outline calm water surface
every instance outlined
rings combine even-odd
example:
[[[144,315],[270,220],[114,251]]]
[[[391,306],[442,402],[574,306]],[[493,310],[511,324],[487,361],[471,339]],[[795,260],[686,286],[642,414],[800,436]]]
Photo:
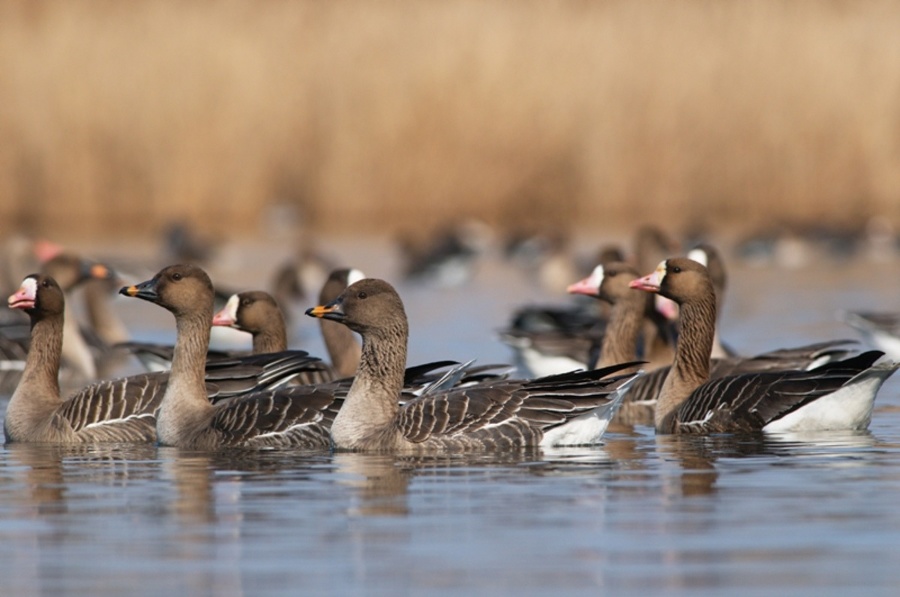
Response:
[[[891,379],[881,392],[869,433],[792,437],[657,438],[647,429],[609,435],[604,446],[553,451],[424,458],[283,451],[203,453],[151,446],[109,446],[67,449],[12,445],[0,449],[0,595],[51,595],[536,594],[846,595],[897,595],[900,585],[900,379]],[[722,323],[724,338],[744,353],[854,334],[834,320],[835,309],[846,307],[898,308],[895,263],[888,276],[877,266],[814,267],[803,271],[735,270]],[[410,362],[444,358],[510,361],[509,351],[492,336],[514,305],[551,296],[530,287],[522,276],[498,263],[488,263],[471,284],[461,289],[439,290],[401,286],[412,324]],[[169,319],[141,318],[135,335],[167,337]],[[125,315],[153,315],[154,306],[121,299]],[[298,321],[297,337],[320,353],[314,328]],[[359,254],[369,274],[390,277]]]

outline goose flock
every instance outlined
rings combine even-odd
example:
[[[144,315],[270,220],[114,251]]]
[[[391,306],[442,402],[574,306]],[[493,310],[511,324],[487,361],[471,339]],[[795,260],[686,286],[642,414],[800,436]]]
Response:
[[[205,268],[192,260],[165,266],[146,281],[121,286],[117,295],[138,299],[169,312],[174,320],[175,345],[146,345],[128,341],[126,325],[109,309],[117,276],[110,267],[59,248],[34,253],[36,273],[26,274],[8,300],[9,309],[27,314],[29,330],[24,335],[5,319],[0,331],[0,382],[10,387],[4,423],[5,442],[59,443],[144,442],[201,450],[284,448],[415,453],[536,448],[599,444],[610,426],[646,426],[659,434],[770,433],[862,430],[870,426],[875,398],[885,381],[899,368],[897,317],[848,311],[842,317],[878,350],[857,349],[857,343],[844,339],[778,348],[757,355],[740,355],[720,338],[718,322],[726,290],[725,259],[713,245],[699,242],[686,251],[660,230],[643,226],[635,236],[634,258],[605,246],[579,281],[576,267],[561,271],[558,254],[553,256],[555,272],[569,271],[570,306],[522,306],[499,335],[517,356],[514,366],[448,361],[408,364],[409,323],[401,294],[386,280],[367,277],[355,268],[334,268],[322,281],[317,303],[304,313],[318,321],[327,359],[290,347],[290,324],[280,291],[244,290],[223,298]],[[433,277],[441,285],[464,282],[462,271],[485,247],[483,228],[462,227],[464,238],[455,242],[446,234],[432,250],[419,248],[404,270],[411,279]],[[153,355],[160,368],[118,377],[103,375],[97,346],[119,355]],[[210,351],[211,334],[228,327],[252,337],[251,353]],[[92,325],[81,328],[67,298],[82,285]],[[442,266],[441,248],[453,251]]]

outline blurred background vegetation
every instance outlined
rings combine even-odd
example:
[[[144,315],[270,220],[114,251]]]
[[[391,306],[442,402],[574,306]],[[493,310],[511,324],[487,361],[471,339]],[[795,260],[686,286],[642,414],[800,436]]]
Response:
[[[514,226],[622,226],[648,221],[683,226],[755,226],[776,220],[857,225],[873,214],[900,221],[900,4],[893,1],[678,1],[496,0],[399,2],[262,0],[73,1],[1,0],[0,11],[0,233],[22,232],[65,238],[121,238],[155,234],[176,218],[215,234],[256,235],[269,206],[294,205],[320,231],[397,230],[465,215]]]

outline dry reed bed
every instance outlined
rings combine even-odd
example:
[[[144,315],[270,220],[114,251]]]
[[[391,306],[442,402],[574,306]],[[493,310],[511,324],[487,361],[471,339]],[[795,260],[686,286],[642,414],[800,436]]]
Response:
[[[429,223],[464,212],[496,220],[518,216],[517,224],[628,223],[647,220],[678,222],[700,217],[717,222],[757,223],[771,217],[845,220],[876,212],[900,219],[900,7],[896,2],[742,1],[638,2],[462,1],[444,2],[248,1],[213,2],[1,2],[0,15],[0,233],[16,229],[58,235],[155,233],[163,222],[175,216],[235,234],[255,233],[260,206],[276,201],[298,202],[326,230]]]

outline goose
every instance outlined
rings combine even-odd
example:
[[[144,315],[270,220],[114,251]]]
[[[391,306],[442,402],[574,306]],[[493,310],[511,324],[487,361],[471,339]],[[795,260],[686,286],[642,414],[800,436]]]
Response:
[[[592,301],[556,307],[526,306],[517,309],[509,326],[499,332],[500,340],[513,349],[516,363],[525,375],[542,376],[591,367],[599,356],[608,314],[603,309],[603,303]],[[632,262],[637,262],[639,272],[643,263],[656,263],[678,247],[678,243],[659,227],[647,224],[639,227],[634,232],[632,240]],[[648,352],[652,361],[672,361],[675,330],[673,323],[673,310],[661,296],[659,313],[645,323],[644,332],[648,345],[653,347],[653,352]],[[603,266],[613,262],[623,261],[622,251],[613,246],[606,246],[598,253],[595,265]]]
[[[402,301],[394,288],[383,280],[368,278],[350,285],[335,301],[306,310],[307,315],[329,319],[342,323],[362,336],[362,355],[357,373],[331,428],[332,439],[335,449],[358,451],[430,451],[481,450],[596,443],[603,434],[619,403],[622,391],[636,374],[615,375],[634,364],[628,363],[610,368],[529,380],[504,380],[443,392],[432,393],[400,404],[398,400],[403,384],[403,373],[407,355],[408,323]]]
[[[202,268],[189,264],[166,266],[150,280],[120,289],[120,294],[145,300],[165,308],[174,315],[177,335],[169,382],[160,404],[156,424],[158,442],[162,445],[194,449],[293,447],[309,449],[326,449],[330,447],[329,426],[340,401],[334,388],[327,385],[294,385],[271,391],[258,391],[212,405],[206,396],[204,369],[209,343],[214,307],[215,292],[210,278]]]
[[[609,302],[612,307],[597,366],[605,366],[639,358],[638,348],[641,331],[641,322],[648,312],[655,312],[652,299],[654,295],[631,287],[630,282],[638,276],[636,269],[627,263],[612,263],[605,266],[597,266],[590,276],[569,286],[567,292],[591,296]],[[714,378],[741,373],[790,369],[810,369],[848,355],[847,340],[834,340],[793,348],[778,349],[750,357],[711,357],[710,377]],[[656,362],[657,366],[649,365],[650,371],[636,380],[630,387],[616,416],[616,422],[631,425],[653,425],[657,396],[670,369],[670,363]]]
[[[88,260],[68,251],[61,251],[42,264],[40,272],[54,279],[67,295],[77,286],[91,279],[108,280],[113,277],[112,271],[105,265]],[[68,369],[76,373],[78,378],[74,381],[87,382],[95,380],[98,375],[95,357],[80,328],[71,306],[67,306],[66,309],[63,338],[63,357]]]
[[[287,350],[287,339],[286,328],[283,314],[272,295],[264,291],[247,291],[231,295],[223,308],[213,315],[212,326],[226,326],[245,331],[252,335],[252,354],[263,354]]]
[[[900,365],[892,362],[878,362],[884,352],[869,351],[847,359],[826,364],[808,371],[770,371],[728,376],[710,380],[710,360],[716,315],[716,298],[707,268],[693,260],[681,257],[664,260],[652,273],[631,282],[631,287],[665,296],[679,303],[682,327],[676,350],[675,360],[660,390],[655,411],[654,423],[657,433],[709,433],[742,431],[793,432],[864,429],[868,427],[876,394],[884,382]]]
[[[253,354],[263,354],[286,350],[286,335],[283,319],[275,299],[265,291],[246,291],[232,296],[224,308],[213,316],[213,325],[229,326],[251,333],[253,337]],[[472,362],[464,363],[444,360],[432,362],[408,368],[404,376],[403,393],[407,398],[456,386],[464,386],[508,377],[510,368],[504,365],[485,365],[473,367]],[[330,357],[335,366],[326,371],[336,378],[349,378],[354,375],[359,363],[360,347],[349,328],[333,321],[319,319]],[[333,271],[324,285],[320,294],[323,303],[335,299],[348,286],[347,281],[355,282],[365,277],[359,270],[342,268]],[[309,383],[302,377],[298,382]],[[328,381],[321,379],[312,381]]]
[[[287,337],[284,318],[277,300],[268,292],[256,290],[233,294],[228,300],[225,306],[213,316],[213,326],[228,326],[251,333],[253,339],[253,354],[287,350]],[[355,373],[359,362],[360,346],[353,334],[347,327],[322,318],[320,325],[322,336],[336,377],[349,377]],[[361,271],[353,268],[339,268],[331,271],[319,293],[319,303],[324,304],[334,299],[349,285],[365,277]]]
[[[7,442],[53,443],[66,444],[112,442],[152,442],[156,440],[155,414],[167,385],[168,373],[150,373],[96,382],[85,387],[65,400],[60,395],[58,376],[61,358],[65,308],[64,292],[52,277],[41,274],[34,274],[25,278],[17,292],[9,297],[9,307],[26,311],[31,321],[31,347],[21,379],[7,406],[4,427]],[[208,368],[205,373],[207,395],[210,400],[230,399],[261,387],[276,386],[300,368],[316,365],[306,353],[288,354],[276,360],[244,359],[219,363]]]

